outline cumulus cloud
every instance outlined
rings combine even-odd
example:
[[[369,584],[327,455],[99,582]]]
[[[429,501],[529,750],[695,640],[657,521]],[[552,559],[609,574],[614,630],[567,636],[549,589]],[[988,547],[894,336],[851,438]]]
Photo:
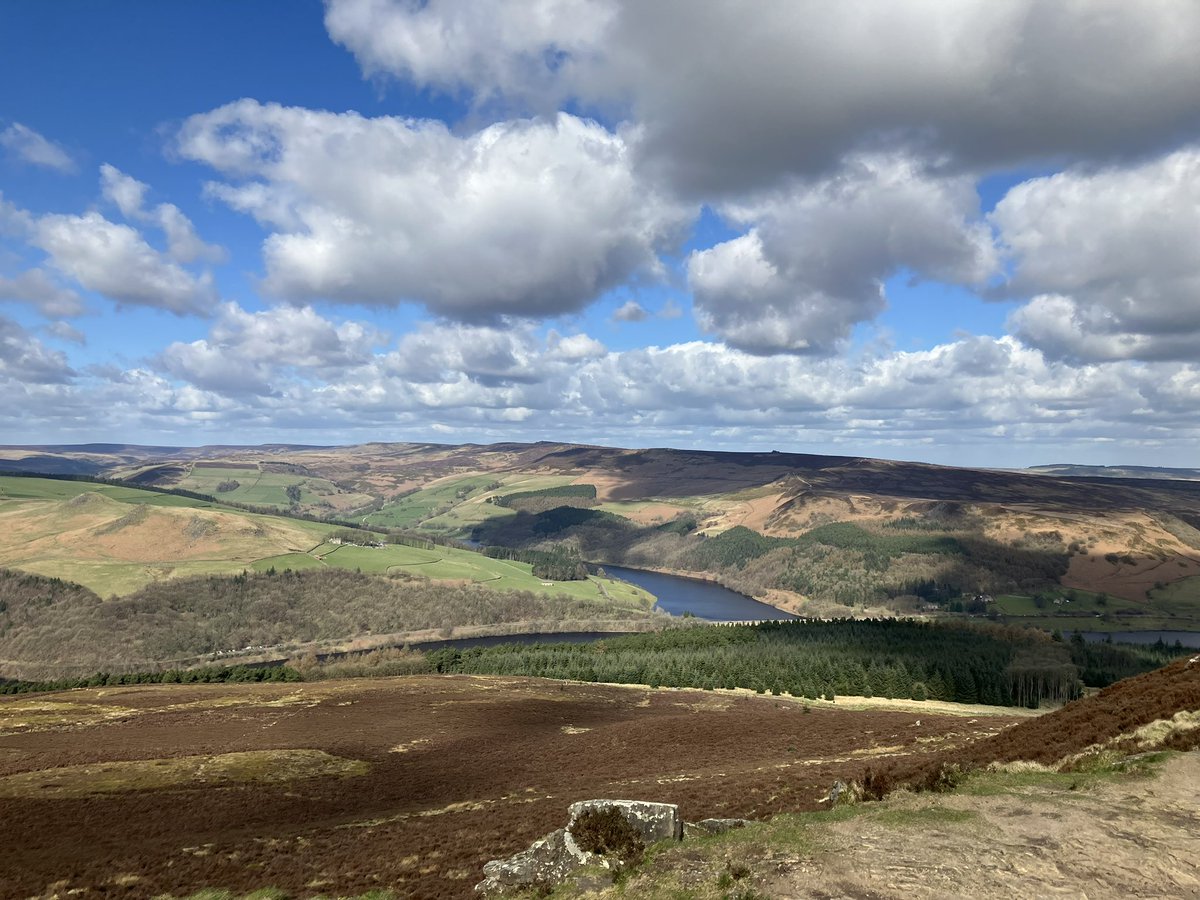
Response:
[[[1013,272],[1005,293],[1034,298],[1011,317],[1010,326],[1022,339],[1055,357],[1088,360],[1147,359],[1197,359],[1200,330],[1200,149],[1188,148],[1139,165],[1095,170],[1075,169],[1016,185],[997,205],[991,217],[1013,263]]]
[[[623,304],[613,313],[613,320],[624,322],[638,322],[643,321],[649,317],[649,312],[639,303],[636,300],[630,299]]]
[[[728,218],[754,227],[739,237],[692,254],[688,262],[688,279],[699,324],[734,346],[759,353],[791,352],[825,354],[835,350],[846,340],[855,324],[874,318],[886,306],[882,281],[903,267],[921,277],[956,283],[981,284],[996,270],[997,260],[989,227],[979,219],[978,198],[970,177],[933,174],[908,157],[867,155],[851,158],[835,176],[771,193],[755,201],[725,207]]]
[[[563,114],[549,120],[516,120],[498,124],[461,138],[439,122],[330,113],[242,101],[187,119],[178,137],[178,152],[244,181],[213,185],[213,193],[273,231],[262,246],[269,292],[296,301],[322,299],[381,304],[416,301],[440,315],[465,321],[487,321],[502,315],[550,316],[578,310],[600,294],[628,279],[658,272],[657,249],[677,242],[690,211],[664,199],[634,177],[625,140],[594,123]]]
[[[210,273],[195,275],[169,259],[149,245],[135,228],[108,220],[96,211],[80,215],[51,214],[40,217],[32,225],[31,242],[48,254],[52,266],[87,289],[101,293],[118,303],[159,308],[178,314],[208,315],[217,300]]]
[[[223,262],[227,256],[223,248],[205,243],[199,238],[190,219],[174,204],[162,203],[151,209],[146,209],[144,204],[148,186],[108,164],[104,164],[100,167],[102,195],[115,205],[127,220],[156,223],[166,237],[168,254],[175,262],[187,264],[201,260],[216,263]]]
[[[513,8],[481,0],[439,0],[426,4],[399,4],[383,0],[339,0],[327,3],[325,23],[330,36],[353,52],[368,75],[389,74],[452,92],[467,87],[474,93],[477,104],[500,98],[518,98],[548,109],[564,92],[563,83],[573,81],[575,71],[591,62],[599,41],[617,13],[614,5],[603,0],[534,0]]]
[[[1125,0],[974,2],[947,4],[933,0],[894,4],[861,0],[827,3],[816,0],[761,6],[750,16],[743,4],[605,0],[529,3],[500,11],[472,0],[440,0],[419,4],[396,0],[328,0],[326,23],[332,37],[353,51],[367,73],[387,72],[417,84],[488,100],[500,92],[516,106],[543,109],[572,97],[584,104],[619,108],[646,128],[639,152],[677,186],[701,193],[771,185],[782,175],[826,172],[850,151],[901,144],[974,168],[1065,156],[1094,159],[1144,151],[1184,133],[1196,133],[1200,111],[1200,7],[1183,1],[1132,5]]]
[[[564,336],[552,331],[548,337],[547,343],[549,351],[548,355],[550,359],[572,362],[603,357],[607,352],[606,347],[600,342],[585,334],[579,334]]]
[[[173,342],[160,355],[157,361],[161,370],[205,390],[228,396],[267,395],[274,393],[273,381],[279,372],[302,371],[312,376],[328,378],[340,371],[362,365],[370,360],[372,348],[383,340],[383,336],[374,329],[357,322],[333,323],[317,314],[312,308],[281,308],[249,313],[231,302],[223,305],[208,338],[187,343]]]
[[[11,236],[26,237],[32,229],[33,218],[28,211],[21,208],[4,198],[3,193],[0,191],[0,234]]]
[[[85,310],[85,305],[77,293],[59,284],[44,270],[37,268],[22,272],[14,278],[7,278],[0,276],[0,301],[22,302],[33,306],[43,315],[50,318],[66,318],[81,315]]]
[[[63,174],[71,174],[77,171],[77,166],[69,154],[60,146],[29,127],[15,121],[0,132],[0,147],[3,147],[10,157],[26,164],[50,169]]]
[[[16,382],[38,384],[63,384],[72,380],[76,373],[68,364],[65,354],[49,349],[23,327],[13,320],[0,316],[0,382],[10,379]]]
[[[44,331],[59,340],[64,341],[82,346],[87,343],[85,334],[79,329],[66,322],[60,321],[49,323],[43,327]]]

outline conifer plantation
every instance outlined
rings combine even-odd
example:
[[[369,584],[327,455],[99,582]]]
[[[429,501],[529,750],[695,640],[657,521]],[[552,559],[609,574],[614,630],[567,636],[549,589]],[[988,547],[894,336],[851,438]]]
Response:
[[[428,654],[431,666],[437,672],[514,675],[674,687],[739,688],[825,700],[847,695],[1035,707],[1043,701],[1064,702],[1081,694],[1080,668],[1087,664],[1094,673],[1101,666],[1081,643],[1067,644],[1031,630],[990,626],[896,620],[847,620],[776,622],[672,630],[607,639],[584,645],[556,644],[441,650]],[[1171,653],[1108,648],[1105,658],[1111,674],[1130,674],[1160,665]]]

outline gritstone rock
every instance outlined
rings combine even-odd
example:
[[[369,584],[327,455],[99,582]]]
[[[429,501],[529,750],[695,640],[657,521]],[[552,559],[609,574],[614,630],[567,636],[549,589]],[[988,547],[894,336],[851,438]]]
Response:
[[[557,885],[586,866],[612,870],[615,863],[607,857],[585,851],[577,844],[569,829],[583,812],[590,809],[616,808],[638,831],[647,844],[665,840],[680,840],[684,832],[677,805],[628,800],[588,800],[570,805],[568,827],[557,830],[536,841],[527,849],[507,859],[490,861],[483,868],[485,879],[474,887],[477,892],[490,897],[518,893],[534,887]]]

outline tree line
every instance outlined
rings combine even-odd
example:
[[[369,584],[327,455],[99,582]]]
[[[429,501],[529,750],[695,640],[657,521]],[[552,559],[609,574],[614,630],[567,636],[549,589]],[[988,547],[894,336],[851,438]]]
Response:
[[[1064,702],[1078,696],[1083,685],[1066,646],[1037,631],[957,623],[933,623],[902,619],[864,620],[841,619],[701,627],[605,639],[589,644],[506,645],[501,647],[439,650],[429,653],[430,666],[437,672],[528,676],[694,688],[740,688],[803,697],[832,699],[843,694],[1033,707],[1044,701]]]

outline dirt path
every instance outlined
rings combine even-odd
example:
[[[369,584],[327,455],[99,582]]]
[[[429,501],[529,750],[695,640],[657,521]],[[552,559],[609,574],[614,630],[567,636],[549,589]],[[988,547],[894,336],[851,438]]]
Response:
[[[766,896],[797,898],[1019,898],[1042,897],[1103,898],[1200,897],[1200,816],[1196,804],[1196,787],[1200,782],[1200,754],[1193,752],[1171,759],[1157,778],[1107,782],[1084,791],[1038,788],[1003,796],[915,795],[896,797],[890,803],[895,815],[887,823],[856,818],[830,826],[823,849],[809,859],[789,866],[765,885]]]

